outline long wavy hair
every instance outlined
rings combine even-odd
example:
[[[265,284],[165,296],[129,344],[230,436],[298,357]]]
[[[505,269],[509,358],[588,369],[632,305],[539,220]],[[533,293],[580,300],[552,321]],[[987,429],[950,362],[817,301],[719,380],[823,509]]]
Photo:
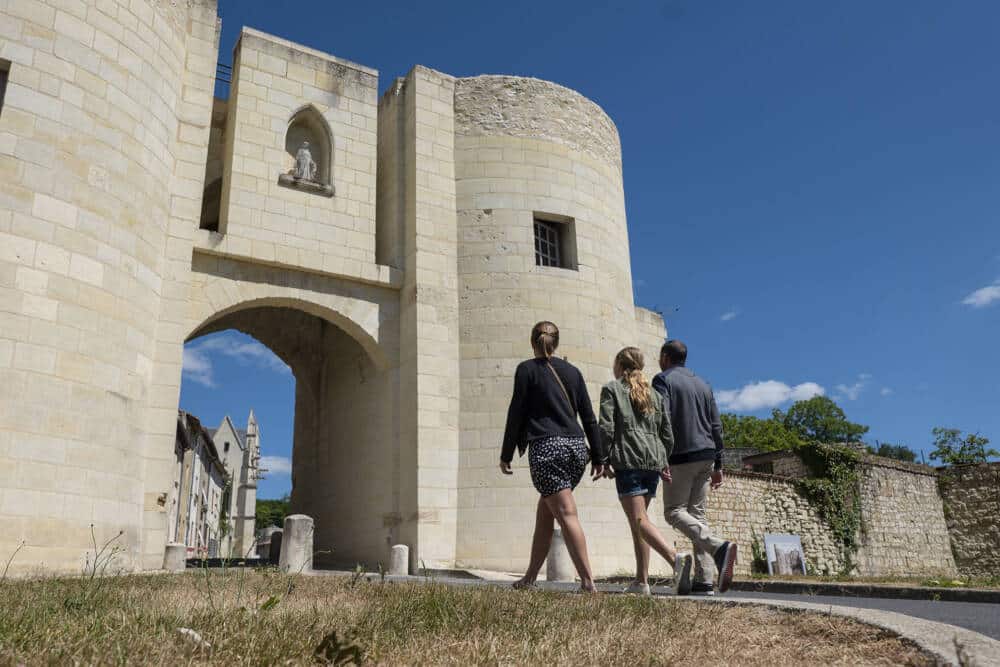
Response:
[[[651,392],[651,388],[643,372],[644,366],[644,355],[637,347],[625,347],[615,356],[615,363],[622,370],[623,374],[621,379],[628,388],[630,397],[634,410],[645,415],[652,414],[655,410]]]

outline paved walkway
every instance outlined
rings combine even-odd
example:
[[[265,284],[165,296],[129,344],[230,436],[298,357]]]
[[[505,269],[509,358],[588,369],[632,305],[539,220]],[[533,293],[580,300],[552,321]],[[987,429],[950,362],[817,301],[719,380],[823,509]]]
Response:
[[[891,611],[929,620],[953,625],[971,630],[995,639],[1000,640],[1000,604],[899,599],[804,595],[731,591],[720,597],[752,600],[757,599],[780,600],[838,606]]]
[[[717,599],[770,600],[888,611],[936,622],[948,624],[974,631],[1000,641],[1000,604],[969,602],[963,602],[825,595],[787,594],[767,592],[730,591],[723,595],[713,597]],[[472,573],[495,585],[507,585],[515,578],[484,571],[472,571]],[[559,590],[575,590],[576,585],[539,582],[543,587]],[[617,592],[624,589],[625,584],[600,584],[599,588],[606,592]],[[654,586],[653,590],[656,595],[666,595],[667,589]],[[448,583],[462,582],[462,579],[446,578]],[[463,580],[468,582],[477,580]]]
[[[1000,640],[1000,604],[984,603],[882,598],[869,598],[853,596],[786,594],[766,592],[730,591],[725,594],[714,596],[716,600],[736,599],[741,600],[765,600],[878,610],[898,613],[935,622],[948,624],[976,632],[996,640]],[[486,585],[509,586],[515,577],[484,571],[469,571],[480,578],[455,577],[438,575],[431,578],[438,582],[461,586],[477,586]],[[540,582],[539,586],[549,590],[575,591],[578,584]],[[597,586],[604,592],[621,592],[626,585],[601,583]],[[667,596],[667,588],[653,587],[654,595]],[[426,579],[422,577],[404,577],[400,580]],[[703,599],[696,596],[682,599]]]

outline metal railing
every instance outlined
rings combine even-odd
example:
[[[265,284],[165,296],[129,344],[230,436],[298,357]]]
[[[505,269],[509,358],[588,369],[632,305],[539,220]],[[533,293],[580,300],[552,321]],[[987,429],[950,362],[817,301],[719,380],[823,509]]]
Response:
[[[215,78],[216,79],[215,92],[215,96],[224,99],[228,98],[232,77],[233,66],[222,63],[217,63]]]

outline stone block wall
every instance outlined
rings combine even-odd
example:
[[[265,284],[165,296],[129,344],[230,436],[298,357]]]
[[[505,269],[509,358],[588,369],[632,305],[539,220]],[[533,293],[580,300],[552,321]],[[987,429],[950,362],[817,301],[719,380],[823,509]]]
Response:
[[[736,574],[745,576],[751,574],[752,546],[755,540],[762,549],[764,533],[788,533],[800,536],[808,567],[811,573],[834,574],[843,569],[844,562],[831,530],[807,500],[799,495],[792,480],[764,474],[745,472],[727,472],[725,484],[720,488],[709,493],[708,520],[714,534],[739,544],[739,561],[736,567]]]
[[[215,250],[261,261],[341,275],[355,275],[375,269],[375,208],[377,105],[377,71],[244,27],[234,53],[233,78],[227,110],[220,218]],[[279,185],[279,175],[288,173],[293,159],[286,150],[286,132],[299,111],[308,107],[315,111],[330,136],[332,198],[309,193]]]
[[[861,513],[858,551],[854,558],[854,573],[861,576],[916,576],[953,575],[956,570],[934,471],[926,467],[868,455],[860,467],[858,488]],[[709,521],[715,533],[739,543],[742,552],[736,572],[748,575],[751,559],[750,545],[755,535],[762,546],[764,532],[800,534],[808,564],[814,572],[834,574],[842,570],[845,563],[827,524],[805,498],[799,495],[792,478],[736,471],[728,472],[726,485],[709,495]],[[789,463],[785,468],[799,471]]]
[[[399,297],[401,349],[399,374],[400,420],[399,462],[402,469],[415,472],[398,489],[405,510],[399,532],[410,549],[411,567],[452,567],[455,561],[458,512],[459,329],[455,192],[455,161],[453,119],[454,77],[420,66],[412,69],[402,83],[389,89],[379,105],[380,123],[399,129],[401,142],[383,142],[383,150],[401,149],[398,155],[383,155],[381,164],[400,159],[396,173],[395,201],[382,200],[379,213],[388,216],[384,226],[393,228],[402,249],[397,253],[382,247],[388,262],[394,255],[406,270]]]
[[[515,475],[502,477],[497,468],[516,365],[533,354],[528,340],[532,325],[539,320],[553,320],[561,329],[560,355],[578,367],[584,375],[592,401],[597,401],[601,385],[610,380],[613,355],[625,345],[641,345],[649,356],[650,370],[656,370],[656,351],[665,337],[662,317],[634,306],[618,132],[599,106],[576,92],[546,81],[511,76],[482,76],[455,80],[455,168],[458,217],[458,258],[461,359],[461,469],[458,498],[459,514],[458,562],[463,565],[505,570],[523,569],[527,561],[537,495],[531,483],[526,459],[514,459]],[[605,573],[630,571],[634,566],[628,527],[611,482],[583,482],[576,493],[595,571]],[[534,223],[535,216],[559,224],[575,259],[565,267],[540,266],[535,262]],[[662,507],[650,512],[662,526]]]
[[[123,530],[124,566],[148,564],[141,554],[148,537],[158,544],[160,564],[166,535],[166,512],[177,404],[161,416],[147,409],[155,388],[153,368],[168,257],[168,230],[179,210],[199,205],[204,174],[204,137],[197,129],[198,116],[207,125],[212,95],[197,84],[210,81],[215,68],[216,15],[214,2],[68,2],[22,0],[0,3],[0,57],[11,62],[0,133],[0,520],[6,528],[0,539],[0,553],[10,553],[22,539],[28,544],[12,567],[78,571],[91,548],[91,524],[100,544]],[[162,430],[163,484],[145,485],[148,436]]]
[[[1000,462],[958,466],[939,469],[939,487],[944,503],[944,513],[951,540],[952,550],[958,571],[962,576],[1000,576]]]
[[[956,570],[941,498],[938,492],[936,471],[925,466],[866,455],[860,473],[861,528],[857,564],[858,573],[867,576],[913,576],[954,575]]]

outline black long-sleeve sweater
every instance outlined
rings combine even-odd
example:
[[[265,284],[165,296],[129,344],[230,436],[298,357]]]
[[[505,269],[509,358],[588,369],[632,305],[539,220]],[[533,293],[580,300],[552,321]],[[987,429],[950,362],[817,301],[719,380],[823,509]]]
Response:
[[[607,455],[601,442],[598,425],[582,374],[577,368],[564,360],[553,357],[548,360],[559,376],[583,424],[582,429],[561,387],[547,366],[545,358],[537,358],[524,361],[516,368],[513,393],[508,413],[501,457],[504,462],[512,461],[515,449],[520,449],[522,456],[528,442],[536,439],[555,436],[574,437],[586,437],[590,445],[591,458],[594,463],[605,463]]]

